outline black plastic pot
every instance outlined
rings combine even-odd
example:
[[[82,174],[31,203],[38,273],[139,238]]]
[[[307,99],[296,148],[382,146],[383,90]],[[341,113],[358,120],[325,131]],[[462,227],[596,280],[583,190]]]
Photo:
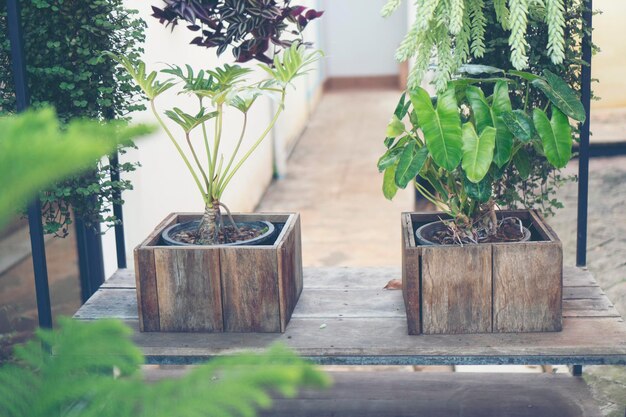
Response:
[[[436,221],[420,226],[415,232],[415,236],[418,244],[425,245],[442,245],[439,243],[435,242],[431,240],[434,234],[435,233],[446,229],[446,226],[443,221]],[[530,230],[523,226],[522,226],[524,233],[524,237],[517,242],[525,242],[530,240],[531,236]]]
[[[267,229],[266,232],[252,239],[224,244],[220,244],[220,246],[232,246],[255,245],[262,245],[271,242],[274,237],[275,227],[273,224],[267,221],[255,221],[253,222],[237,222],[238,227],[246,226],[260,230]],[[177,241],[172,238],[179,232],[186,231],[197,230],[201,220],[195,220],[189,222],[179,223],[169,227],[163,231],[161,235],[163,243],[167,246],[200,246]]]

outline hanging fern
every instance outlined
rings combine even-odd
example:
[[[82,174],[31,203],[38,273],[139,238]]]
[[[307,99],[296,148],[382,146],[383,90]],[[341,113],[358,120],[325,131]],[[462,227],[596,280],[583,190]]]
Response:
[[[271,404],[270,391],[293,397],[299,387],[321,387],[328,384],[327,377],[283,347],[275,346],[260,354],[243,354],[215,359],[190,371],[184,378],[147,384],[143,381],[140,370],[143,359],[141,353],[130,341],[131,330],[117,321],[99,321],[86,324],[63,318],[57,331],[39,330],[36,339],[15,351],[15,363],[0,368],[0,416],[7,417],[206,417],[212,416],[229,417],[253,417],[257,408],[267,408]],[[50,357],[43,345],[54,353]]]
[[[479,58],[485,54],[485,42],[486,14],[492,6],[501,28],[509,32],[510,61],[517,70],[528,68],[528,43],[526,37],[528,29],[528,18],[544,21],[548,28],[549,37],[546,48],[553,63],[562,64],[565,54],[564,18],[565,12],[563,0],[494,0],[486,5],[484,0],[414,0],[416,11],[415,20],[396,52],[396,58],[402,62],[415,57],[415,63],[409,75],[408,85],[412,88],[420,85],[433,58],[437,65],[434,79],[439,88],[445,88],[446,82],[470,57]],[[380,13],[384,16],[389,16],[400,7],[401,0],[389,0]]]

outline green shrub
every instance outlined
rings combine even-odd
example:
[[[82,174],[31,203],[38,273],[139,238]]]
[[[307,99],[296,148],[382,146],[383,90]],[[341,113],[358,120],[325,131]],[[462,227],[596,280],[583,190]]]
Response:
[[[102,56],[102,51],[111,51],[117,54],[137,58],[143,52],[141,45],[144,40],[145,23],[136,16],[138,12],[125,9],[122,0],[101,0],[79,1],[57,0],[34,0],[22,3],[22,19],[31,103],[35,108],[49,103],[56,108],[59,118],[65,122],[72,118],[81,117],[95,119],[123,119],[132,111],[143,109],[138,89],[124,72],[120,71],[110,59]],[[106,211],[121,192],[133,188],[128,180],[111,181],[108,163],[97,163],[93,171],[61,182],[41,194],[45,232],[64,236],[67,232],[70,219],[70,207],[88,226],[103,222],[113,225],[117,220]],[[6,0],[0,0],[0,33],[5,34],[0,40],[0,83],[4,86],[0,92],[0,113],[14,113],[15,104],[9,42],[6,36]],[[138,164],[126,162],[119,167],[120,172],[133,171]]]

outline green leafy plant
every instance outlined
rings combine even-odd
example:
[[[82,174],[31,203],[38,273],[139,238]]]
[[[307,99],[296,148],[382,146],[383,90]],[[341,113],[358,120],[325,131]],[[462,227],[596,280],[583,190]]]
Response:
[[[493,238],[498,232],[499,225],[495,213],[498,189],[502,189],[506,170],[515,170],[521,178],[528,177],[530,170],[529,152],[533,151],[540,155],[554,168],[563,168],[571,158],[573,137],[569,119],[584,121],[585,111],[576,94],[561,78],[547,70],[541,76],[514,70],[506,72],[498,69],[484,66],[472,69],[492,74],[491,78],[459,78],[448,83],[448,88],[433,99],[420,86],[402,95],[388,128],[385,143],[387,150],[378,162],[379,171],[384,172],[383,191],[387,199],[392,199],[398,188],[403,188],[418,175],[428,181],[436,192],[432,192],[418,182],[414,182],[418,191],[439,209],[453,217],[449,227],[456,243],[478,242]],[[520,107],[514,107],[509,92],[520,88],[526,90],[526,98]],[[543,109],[532,105],[531,93],[541,92],[549,101]],[[477,84],[491,84],[493,93],[488,97]],[[411,126],[408,130],[403,121],[407,116]]]
[[[137,15],[136,11],[125,8],[123,0],[93,0],[82,2],[63,0],[33,0],[21,2],[23,31],[29,89],[32,107],[53,105],[63,123],[75,118],[85,118],[101,120],[125,119],[130,112],[143,109],[139,90],[125,72],[116,69],[116,64],[101,54],[106,50],[135,59],[141,55],[145,24]],[[113,181],[110,175],[111,165],[105,160],[94,160],[92,169],[49,186],[41,195],[45,232],[65,236],[71,223],[71,212],[88,226],[97,225],[102,222],[111,226],[119,222],[109,211],[112,202],[122,203],[121,193],[133,187],[128,180]],[[0,114],[15,113],[15,98],[6,19],[6,0],[0,0],[0,83],[4,86],[0,91]],[[135,170],[138,165],[132,161],[119,164],[118,171],[122,174]],[[133,145],[128,142],[119,152]]]
[[[548,53],[553,63],[558,64],[562,63],[565,57],[566,40],[564,30],[566,25],[564,0],[414,0],[416,13],[415,20],[395,54],[398,60],[405,61],[411,58],[416,59],[410,73],[408,84],[411,89],[420,85],[433,57],[436,61],[435,82],[438,91],[445,90],[448,82],[453,74],[472,57],[483,58],[486,48],[485,41],[488,28],[488,15],[491,11],[495,12],[496,24],[509,33],[507,49],[511,50],[510,61],[515,69],[522,70],[528,68],[528,44],[527,35],[531,18],[547,26],[547,41],[543,47]],[[382,16],[389,16],[402,4],[402,0],[389,0],[382,10]]]
[[[118,321],[102,320],[90,323],[82,323],[61,317],[58,330],[38,330],[35,339],[15,349],[15,362],[0,368],[0,415],[7,417],[49,417],[53,416],[96,417],[189,417],[193,416],[254,417],[257,407],[268,408],[271,404],[270,392],[276,392],[286,396],[294,396],[300,387],[325,387],[330,383],[326,376],[285,348],[277,345],[259,354],[244,353],[215,359],[190,371],[185,377],[174,380],[163,380],[148,384],[142,378],[140,367],[144,361],[140,351],[130,340],[131,330]]]
[[[580,53],[585,32],[591,30],[583,24],[583,14],[587,6],[583,0],[565,0],[565,24],[564,28],[565,40],[565,53],[563,62],[556,64],[552,61],[545,46],[549,37],[548,28],[544,23],[540,16],[528,15],[527,41],[528,71],[534,73],[540,73],[546,68],[563,79],[574,91],[580,91],[581,70],[585,64],[581,58]],[[563,207],[563,203],[556,198],[557,189],[567,181],[575,180],[575,176],[565,175],[546,161],[544,157],[533,149],[528,149],[529,176],[521,177],[515,169],[507,169],[503,175],[502,186],[493,192],[500,207],[512,208],[529,207],[540,209],[545,217],[554,214],[556,209]],[[486,16],[485,51],[484,56],[478,59],[471,56],[467,62],[471,64],[481,64],[508,70],[514,69],[508,57],[502,51],[508,49],[509,32],[501,28],[492,6],[493,0],[486,0],[485,5]],[[521,106],[526,97],[524,86],[510,85],[510,96],[514,107]],[[531,91],[530,99],[534,107],[544,108],[550,100],[540,91]],[[596,45],[591,44],[594,53],[599,50]],[[577,141],[577,127],[574,125],[574,136]],[[486,92],[490,92],[490,85],[485,85]]]
[[[144,125],[129,127],[122,122],[101,123],[96,121],[80,120],[70,121],[62,127],[51,107],[38,110],[33,110],[17,115],[0,117],[0,229],[16,210],[16,205],[24,205],[28,198],[32,198],[39,190],[53,182],[61,180],[66,176],[84,170],[101,157],[113,151],[118,145],[128,143],[134,138],[148,133],[152,130]]]
[[[148,72],[143,62],[125,57],[112,55],[126,70],[148,97],[152,112],[188,169],[205,203],[205,210],[198,232],[197,244],[218,244],[219,230],[222,226],[221,207],[229,211],[220,199],[233,177],[268,135],[283,111],[288,87],[294,79],[305,74],[321,55],[320,51],[309,52],[304,45],[293,44],[273,59],[272,65],[258,64],[267,75],[263,81],[253,82],[248,80],[251,70],[235,65],[226,65],[214,69],[195,72],[189,65],[185,67],[171,66],[160,73],[170,77],[162,81],[158,80],[159,75],[156,71]],[[248,114],[259,97],[265,95],[279,95],[279,105],[273,117],[265,129],[245,152],[241,149],[247,129]],[[156,98],[176,85],[180,92],[194,98],[198,109],[192,113],[188,113],[179,108],[167,109],[163,114],[177,124],[181,131],[183,147],[164,121],[156,107]],[[236,145],[230,156],[222,154],[223,120],[227,108],[238,111],[242,116],[242,128]],[[207,125],[210,120],[214,125],[211,139]],[[197,151],[197,141],[202,143],[204,155]],[[182,149],[186,145],[191,158]]]

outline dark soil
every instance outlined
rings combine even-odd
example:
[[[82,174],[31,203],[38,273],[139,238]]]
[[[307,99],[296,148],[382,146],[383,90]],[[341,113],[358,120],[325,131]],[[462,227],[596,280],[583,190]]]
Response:
[[[520,224],[518,220],[510,218],[501,221],[495,235],[489,235],[486,230],[481,229],[474,233],[474,242],[468,238],[462,238],[461,240],[463,244],[481,243],[495,243],[516,242],[520,241],[524,238],[524,234],[520,229]],[[428,239],[441,245],[448,245],[459,244],[458,233],[456,236],[452,228],[449,227],[443,230],[437,230]]]
[[[244,225],[240,226],[238,232],[233,225],[225,225],[224,227],[220,227],[218,233],[218,244],[223,244],[246,241],[258,237],[267,231],[267,228],[259,229]],[[190,231],[180,231],[171,237],[178,242],[195,245],[196,244],[200,244],[198,232],[194,230]]]

